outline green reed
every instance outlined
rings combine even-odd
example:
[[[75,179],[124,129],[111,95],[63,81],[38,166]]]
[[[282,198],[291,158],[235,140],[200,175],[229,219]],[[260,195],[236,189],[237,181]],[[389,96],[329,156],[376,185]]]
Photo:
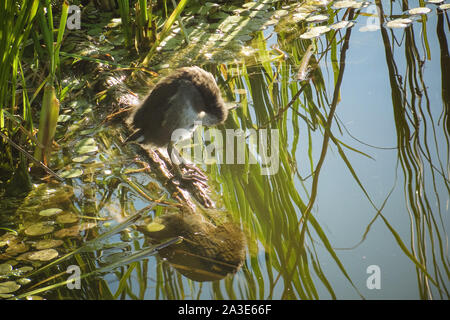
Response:
[[[26,81],[22,66],[22,57],[39,5],[39,0],[29,1],[24,1],[4,0],[0,6],[0,15],[3,19],[0,23],[0,129],[7,139],[14,140],[20,144],[26,144],[28,140],[25,135],[20,135],[20,128],[21,119],[23,119],[23,130],[32,130],[33,126],[31,116],[31,108]],[[8,140],[1,138],[2,142],[2,149],[0,158],[0,162],[12,172],[16,172],[16,177],[22,177],[25,179],[18,179],[18,185],[22,185],[22,192],[26,189],[22,183],[28,184],[26,160],[22,157],[14,156],[15,152],[12,144],[8,144]],[[5,112],[9,112],[16,119],[5,120]],[[21,83],[21,98],[18,88],[18,83]]]

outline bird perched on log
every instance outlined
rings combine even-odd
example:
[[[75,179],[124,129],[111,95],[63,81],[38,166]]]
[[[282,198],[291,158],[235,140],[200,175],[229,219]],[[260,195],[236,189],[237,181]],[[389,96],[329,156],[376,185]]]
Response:
[[[223,101],[220,91],[212,74],[198,67],[185,67],[177,69],[172,73],[159,81],[132,117],[131,123],[135,130],[124,142],[133,141],[157,147],[166,147],[175,169],[179,178],[191,180],[189,176],[181,174],[181,170],[173,160],[174,155],[183,165],[188,166],[174,150],[173,145],[178,142],[190,138],[199,123],[205,126],[211,126],[222,124],[227,118],[230,107]],[[176,129],[184,129],[174,134]]]

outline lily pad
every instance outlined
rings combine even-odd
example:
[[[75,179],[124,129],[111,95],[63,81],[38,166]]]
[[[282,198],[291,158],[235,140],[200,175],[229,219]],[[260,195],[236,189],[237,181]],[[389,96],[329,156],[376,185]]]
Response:
[[[30,266],[26,266],[16,269],[18,271],[22,274],[25,273],[32,271],[34,268]]]
[[[80,176],[83,174],[83,170],[79,168],[73,168],[66,171],[64,171],[59,174],[60,176],[60,177],[68,179],[69,178],[75,178]]]
[[[360,8],[363,4],[362,2],[352,1],[354,0],[343,0],[333,3],[332,8],[334,9],[351,8],[349,7],[356,9]]]
[[[39,241],[32,245],[38,250],[40,250],[53,248],[61,246],[64,242],[62,240],[54,239],[45,239]]]
[[[331,28],[327,26],[318,26],[312,28],[305,33],[301,35],[300,36],[301,39],[309,39],[313,38],[318,37],[323,34],[331,30]]]
[[[44,222],[40,222],[35,224],[34,224],[25,229],[25,234],[29,236],[37,236],[47,234],[53,232],[54,228],[54,227]]]
[[[7,248],[6,251],[7,254],[14,255],[28,251],[29,247],[24,243],[14,243]]]
[[[87,145],[96,145],[96,143],[95,139],[94,139],[90,137],[89,138],[85,138],[81,140],[76,144],[76,148]]]
[[[24,253],[20,255],[17,257],[16,258],[17,261],[27,261],[29,260],[28,256],[33,252],[28,252]]]
[[[86,129],[79,132],[80,135],[88,135],[94,133],[96,130],[96,128],[92,128],[90,129]]]
[[[308,17],[309,13],[301,12],[297,12],[292,15],[292,21],[294,22],[298,22],[304,20]]]
[[[66,213],[61,215],[60,215],[56,218],[56,222],[63,224],[67,224],[76,222],[80,219],[79,218],[76,214],[70,213]]]
[[[86,145],[75,149],[75,152],[79,154],[83,154],[96,152],[98,151],[98,147],[95,145]]]
[[[74,237],[78,236],[80,232],[94,227],[96,226],[96,223],[81,223],[83,224],[73,226],[68,228],[61,229],[54,233],[55,237],[59,238],[70,237]]]
[[[156,222],[150,222],[146,227],[147,231],[152,232],[157,232],[162,230],[166,227],[164,225]]]
[[[426,14],[432,11],[430,10],[432,9],[425,7],[416,7],[418,8],[413,8],[407,11],[409,15],[419,15]]]
[[[57,121],[60,122],[68,122],[66,121],[70,120],[71,116],[66,114],[63,114],[59,115],[59,116]]]
[[[25,285],[31,282],[31,279],[25,278],[21,278],[16,281],[21,285]]]
[[[72,227],[68,228],[64,228],[59,230],[54,233],[54,236],[58,238],[75,237],[79,236],[80,230],[77,228]]]
[[[35,295],[31,295],[33,296],[27,296],[26,299],[29,300],[45,300],[43,297]]]
[[[443,0],[428,0],[425,2],[433,4],[439,4],[445,1]]]
[[[282,17],[290,13],[289,12],[289,11],[282,9],[275,11],[274,16],[277,17]]]
[[[42,216],[47,217],[55,215],[62,212],[63,210],[59,208],[48,208],[50,209],[46,209],[39,212],[39,215]]]
[[[31,260],[44,261],[48,261],[53,259],[57,257],[60,254],[54,249],[44,249],[46,250],[42,250],[30,253],[28,256],[28,259]]]
[[[82,113],[82,115],[87,115],[91,113],[93,112],[91,111],[93,111],[91,107],[87,107],[89,108],[84,109]]]
[[[82,139],[82,140],[78,142],[75,146],[75,152],[79,154],[83,154],[92,152],[96,152],[98,149],[96,141],[92,138],[89,137],[89,138]]]
[[[81,156],[73,158],[72,161],[78,163],[86,162],[88,160],[94,160],[94,158],[88,155],[83,155],[85,156]]]
[[[17,236],[15,234],[11,233],[6,233],[0,237],[0,247],[2,247],[10,244],[17,241]]]
[[[403,18],[399,18],[390,21],[386,23],[386,27],[391,28],[405,28],[411,24],[412,22],[412,20],[411,19]]]
[[[355,24],[353,23],[355,22],[349,21],[344,20],[336,23],[335,23],[329,27],[335,30],[337,30],[351,27]]]
[[[327,15],[319,14],[318,15],[314,15],[307,18],[306,19],[307,22],[321,22],[326,21],[330,18]]]
[[[439,6],[439,9],[444,10],[450,9],[450,4],[443,4]]]
[[[312,2],[311,0],[311,5],[315,6],[324,7],[322,6],[326,6],[332,1],[330,0],[313,0]]]
[[[8,281],[0,283],[0,294],[10,293],[18,290],[21,286],[14,281]]]
[[[3,263],[5,264],[0,264],[0,276],[2,276],[6,275],[12,271],[13,269],[12,265],[7,263]]]

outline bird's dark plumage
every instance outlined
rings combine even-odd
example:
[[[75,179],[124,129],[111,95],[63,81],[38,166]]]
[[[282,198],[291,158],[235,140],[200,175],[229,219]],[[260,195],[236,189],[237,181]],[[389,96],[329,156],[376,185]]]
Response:
[[[196,121],[202,121],[203,125],[210,126],[220,124],[226,120],[228,114],[228,110],[223,101],[218,87],[212,74],[198,67],[185,67],[176,70],[168,76],[161,79],[156,85],[132,117],[132,125],[136,131],[131,136],[127,138],[127,141],[140,139],[143,143],[150,144],[160,147],[168,145],[171,142],[172,134],[175,130],[180,128],[193,131]]]

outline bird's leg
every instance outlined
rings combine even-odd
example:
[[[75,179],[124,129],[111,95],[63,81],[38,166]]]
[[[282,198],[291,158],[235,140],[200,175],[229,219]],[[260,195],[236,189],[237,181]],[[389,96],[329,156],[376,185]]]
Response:
[[[186,162],[186,161],[181,155],[176,148],[175,149],[172,141],[168,143],[167,152],[172,163],[174,171],[173,173],[175,177],[181,180],[181,182],[196,182],[194,181],[200,182],[204,184],[207,178],[201,170],[194,165]],[[181,170],[181,166],[193,172],[187,173],[183,173]]]

